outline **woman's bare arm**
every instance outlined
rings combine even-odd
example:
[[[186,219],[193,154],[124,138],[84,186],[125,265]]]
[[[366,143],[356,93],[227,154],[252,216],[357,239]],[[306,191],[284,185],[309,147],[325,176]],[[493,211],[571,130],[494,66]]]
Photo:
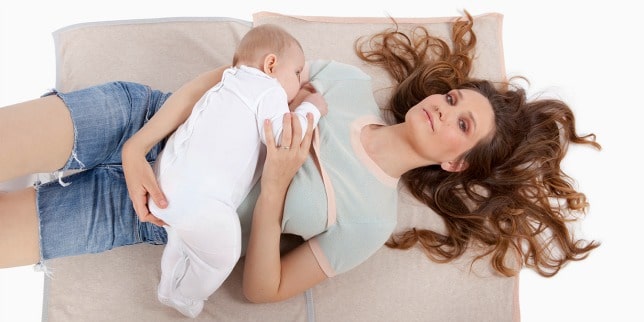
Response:
[[[307,244],[302,244],[282,257],[280,255],[281,216],[285,194],[274,192],[265,192],[263,187],[255,209],[248,248],[245,259],[243,286],[244,294],[249,301],[256,303],[273,302],[287,299],[302,292],[324,280],[326,276],[318,264],[311,250]]]
[[[218,68],[204,73],[186,83],[171,95],[155,115],[148,121],[144,127],[128,140],[127,145],[140,147],[147,152],[157,143],[168,135],[187,119],[196,103],[204,94],[209,89],[218,83],[221,79],[223,72],[228,66],[223,66]]]
[[[265,124],[265,128],[267,140],[267,157],[261,180],[261,191],[254,211],[249,242],[245,260],[243,283],[243,291],[248,300],[255,303],[280,301],[298,294],[326,279],[326,275],[319,266],[310,248],[305,244],[298,247],[282,257],[280,252],[281,221],[286,193],[291,180],[308,155],[313,131],[312,116],[307,116],[308,125],[306,134],[301,141],[301,127],[296,117],[287,114],[284,119],[282,143],[291,149],[283,149],[275,146],[269,122]]]
[[[194,106],[207,90],[211,88],[221,80],[224,70],[229,66],[223,66],[202,74],[185,84],[171,95],[155,115],[134,135],[125,143],[122,153],[122,162],[129,194],[136,212],[140,220],[144,222],[151,222],[158,225],[164,225],[162,221],[152,215],[147,206],[148,194],[154,201],[159,207],[163,208],[168,204],[158,185],[152,169],[144,157],[153,146],[166,137],[188,118]]]

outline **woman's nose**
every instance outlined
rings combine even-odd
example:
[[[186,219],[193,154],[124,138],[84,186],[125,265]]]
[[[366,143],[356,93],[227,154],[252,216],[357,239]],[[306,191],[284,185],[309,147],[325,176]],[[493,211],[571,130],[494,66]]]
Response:
[[[434,105],[434,110],[438,115],[439,120],[443,121],[443,116],[444,114],[438,105]]]

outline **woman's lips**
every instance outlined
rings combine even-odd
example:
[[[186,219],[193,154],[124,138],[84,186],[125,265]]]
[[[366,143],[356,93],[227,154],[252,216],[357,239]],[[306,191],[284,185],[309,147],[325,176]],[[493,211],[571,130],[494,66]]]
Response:
[[[423,109],[423,110],[425,113],[427,117],[429,122],[432,129],[432,131],[434,131],[434,127],[432,118],[430,113]]]

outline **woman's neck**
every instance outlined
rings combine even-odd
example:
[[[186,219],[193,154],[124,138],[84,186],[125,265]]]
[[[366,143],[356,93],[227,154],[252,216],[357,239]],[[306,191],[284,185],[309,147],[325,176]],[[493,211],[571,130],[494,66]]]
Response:
[[[408,171],[415,168],[428,165],[426,160],[423,160],[414,150],[410,145],[405,135],[405,125],[403,123],[394,125],[386,126],[372,124],[364,128],[361,133],[360,140],[368,156],[386,173],[391,177],[398,178]]]

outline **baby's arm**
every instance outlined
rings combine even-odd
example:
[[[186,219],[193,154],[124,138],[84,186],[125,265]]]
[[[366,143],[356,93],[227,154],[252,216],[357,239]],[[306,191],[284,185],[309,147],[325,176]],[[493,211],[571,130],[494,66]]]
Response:
[[[299,91],[302,92],[308,92],[304,98],[302,103],[293,110],[293,116],[298,118],[300,123],[303,128],[303,134],[307,129],[306,115],[310,113],[314,116],[313,123],[313,127],[316,127],[321,117],[327,114],[328,110],[327,105],[324,99],[320,93],[315,92],[311,92],[304,88]],[[310,88],[314,90],[309,84]]]
[[[308,126],[306,116],[310,112],[313,117],[313,127],[316,127],[321,117],[327,113],[326,103],[320,93],[312,93],[309,91],[301,100],[300,104],[291,110],[293,117],[297,117],[302,127],[302,133],[306,132]],[[290,108],[284,105],[281,108],[272,104],[274,109],[273,112],[265,114],[260,114],[257,121],[260,129],[263,129],[263,124],[259,123],[264,119],[271,119],[273,137],[275,141],[281,144],[282,129],[282,123],[283,115],[288,112]],[[263,131],[260,133],[262,142],[266,142]]]
[[[302,86],[297,94],[293,100],[289,105],[289,109],[294,112],[299,107],[305,102],[311,103],[315,106],[322,116],[326,115],[328,111],[328,106],[321,94],[317,92],[315,88],[309,83],[302,85]]]

